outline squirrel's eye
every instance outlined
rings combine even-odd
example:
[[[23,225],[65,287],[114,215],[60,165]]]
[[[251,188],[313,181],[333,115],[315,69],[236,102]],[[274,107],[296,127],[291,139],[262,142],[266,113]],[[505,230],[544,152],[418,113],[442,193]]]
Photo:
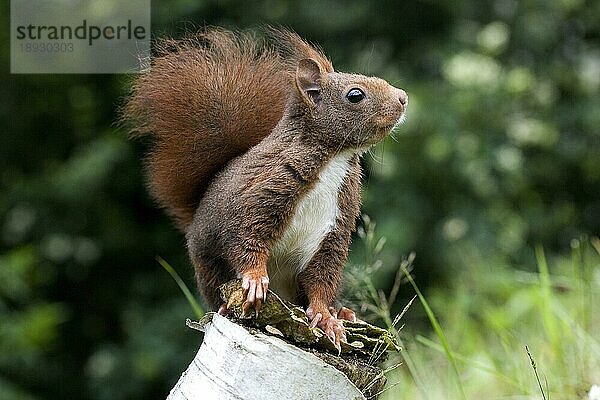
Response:
[[[353,88],[347,93],[346,98],[352,103],[357,103],[361,101],[365,98],[365,94],[362,90],[357,88]]]

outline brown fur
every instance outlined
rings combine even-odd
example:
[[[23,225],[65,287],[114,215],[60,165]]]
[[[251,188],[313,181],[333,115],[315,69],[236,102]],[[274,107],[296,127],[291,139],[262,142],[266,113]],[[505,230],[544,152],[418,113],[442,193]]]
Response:
[[[204,296],[218,306],[217,283],[224,283],[219,277],[231,278],[255,270],[258,275],[267,273],[267,260],[273,244],[282,236],[294,213],[296,205],[315,185],[322,170],[334,156],[345,150],[364,148],[384,137],[403,111],[403,107],[386,103],[398,102],[394,88],[377,78],[331,72],[321,74],[320,89],[323,101],[317,107],[301,94],[299,88],[291,95],[282,119],[268,136],[247,152],[232,161],[213,179],[200,203],[187,235],[191,259],[202,274],[198,282]],[[329,306],[338,292],[341,274],[360,203],[360,168],[357,155],[351,159],[351,168],[338,195],[340,214],[335,227],[324,239],[320,249],[306,268],[298,277],[298,301]],[[368,88],[373,104],[355,105],[346,102],[340,92],[355,86]]]
[[[250,34],[210,29],[194,37],[179,41],[164,41],[150,73],[140,77],[134,85],[132,97],[125,108],[125,117],[137,124],[132,134],[152,134],[157,143],[149,158],[150,181],[153,192],[161,204],[169,210],[186,234],[190,257],[195,267],[198,284],[205,299],[215,308],[219,306],[218,286],[239,275],[256,282],[268,275],[267,267],[272,247],[283,236],[301,201],[319,182],[321,173],[337,155],[343,152],[351,154],[341,188],[336,192],[338,214],[332,229],[322,240],[318,249],[304,269],[296,275],[296,300],[310,307],[311,314],[321,313],[324,320],[332,321],[328,310],[339,290],[341,275],[360,205],[360,154],[368,147],[384,138],[405,111],[407,94],[377,78],[335,72],[327,58],[293,33],[271,29],[267,42],[260,42]],[[353,87],[363,90],[367,98],[355,104],[345,96]],[[339,329],[328,324],[324,328],[339,335]]]
[[[256,144],[270,132],[281,118],[293,79],[296,66],[300,59],[311,58],[318,60],[324,70],[333,71],[330,61],[295,34],[284,30],[269,29],[265,39],[260,40],[250,33],[238,33],[217,29],[209,29],[182,40],[167,39],[160,42],[150,72],[143,74],[134,82],[131,95],[123,110],[123,120],[129,124],[133,136],[152,135],[155,141],[154,149],[147,159],[151,192],[158,201],[174,218],[178,225],[184,232],[191,221],[199,200],[211,179],[230,160]]]

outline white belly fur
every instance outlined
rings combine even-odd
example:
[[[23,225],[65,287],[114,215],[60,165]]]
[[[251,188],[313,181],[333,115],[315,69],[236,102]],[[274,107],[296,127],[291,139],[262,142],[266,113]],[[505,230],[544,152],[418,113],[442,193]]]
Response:
[[[282,238],[274,244],[268,264],[270,287],[283,298],[292,301],[296,300],[296,276],[304,270],[314,255],[319,249],[324,238],[334,227],[339,213],[338,200],[339,191],[348,172],[351,152],[343,152],[334,157],[320,173],[319,180],[315,186],[300,202],[297,207],[294,215]]]

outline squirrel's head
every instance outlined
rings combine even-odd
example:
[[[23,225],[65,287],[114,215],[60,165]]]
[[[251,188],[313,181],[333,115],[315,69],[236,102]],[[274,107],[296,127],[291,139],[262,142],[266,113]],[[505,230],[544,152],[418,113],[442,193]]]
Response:
[[[318,62],[312,59],[302,59],[298,65],[295,79],[297,92],[301,101],[299,106],[303,108],[314,133],[326,136],[328,142],[340,150],[348,148],[364,149],[382,140],[395,126],[403,121],[408,101],[406,92],[391,85],[379,78],[353,74],[323,71]]]

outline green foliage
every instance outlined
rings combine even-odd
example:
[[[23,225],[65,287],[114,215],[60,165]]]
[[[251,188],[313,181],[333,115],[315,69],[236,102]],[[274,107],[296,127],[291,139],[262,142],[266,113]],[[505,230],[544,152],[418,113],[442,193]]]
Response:
[[[323,47],[337,68],[381,76],[408,91],[410,100],[407,122],[365,159],[364,210],[374,218],[387,245],[366,228],[358,234],[371,237],[369,246],[354,243],[351,263],[373,273],[366,295],[356,299],[359,311],[392,325],[392,318],[413,294],[393,268],[408,252],[417,251],[413,275],[440,324],[459,369],[468,396],[491,393],[535,393],[523,345],[528,344],[540,370],[548,379],[552,399],[562,393],[582,393],[593,378],[598,343],[589,335],[597,326],[597,263],[583,241],[572,247],[571,239],[600,233],[600,54],[598,48],[600,8],[597,2],[581,0],[386,1],[212,1],[166,0],[152,3],[153,31],[176,35],[208,24],[245,29],[266,23],[287,25]],[[199,338],[182,323],[193,312],[173,281],[154,261],[157,255],[169,260],[188,287],[195,286],[183,239],[148,196],[141,171],[144,143],[131,142],[115,124],[118,106],[127,92],[128,78],[114,75],[8,75],[8,46],[0,48],[0,104],[0,275],[0,393],[9,399],[120,398],[163,398],[192,355]],[[427,333],[416,338],[400,329],[405,348],[404,365],[391,373],[402,380],[397,393],[424,392],[430,382],[440,382],[443,391],[447,376],[430,377],[445,359]],[[412,332],[427,332],[426,316],[415,306],[406,322]],[[0,16],[8,27],[8,7],[2,7]],[[8,30],[0,30],[0,39],[8,43]],[[559,255],[573,252],[569,262]],[[442,392],[429,398],[447,398]]]
[[[406,276],[418,297],[423,310],[414,305],[401,313],[405,325],[396,330],[397,320],[388,306],[390,297],[380,290],[376,297],[371,296],[372,283],[382,271],[380,260],[370,265],[357,265],[347,271],[351,295],[395,331],[406,348],[390,360],[389,384],[383,399],[492,398],[519,396],[526,398],[543,398],[581,399],[600,378],[600,343],[594,335],[600,327],[600,318],[589,313],[590,308],[597,307],[600,290],[600,240],[593,238],[591,249],[587,240],[572,242],[572,257],[556,257],[551,264],[555,271],[551,274],[541,247],[536,248],[539,272],[530,272],[499,264],[490,265],[474,248],[464,254],[470,268],[455,275],[441,287],[430,288],[428,298],[423,295],[408,272],[412,259],[403,262],[396,276]],[[424,335],[412,315],[425,311],[433,332]],[[372,224],[365,238],[376,237]],[[392,291],[403,282],[397,279]],[[371,258],[378,259],[375,252]]]

